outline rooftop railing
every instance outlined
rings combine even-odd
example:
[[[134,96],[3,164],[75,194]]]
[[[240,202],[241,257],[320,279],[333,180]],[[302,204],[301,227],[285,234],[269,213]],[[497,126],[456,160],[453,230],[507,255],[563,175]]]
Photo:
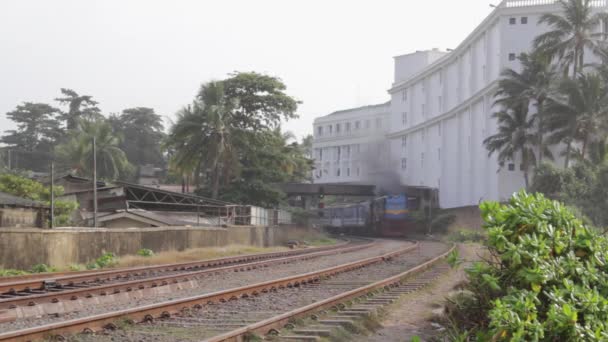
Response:
[[[512,8],[517,7],[542,6],[545,5],[552,5],[558,2],[558,0],[505,0],[501,3],[500,7]],[[603,7],[608,6],[608,0],[591,0],[591,7]]]

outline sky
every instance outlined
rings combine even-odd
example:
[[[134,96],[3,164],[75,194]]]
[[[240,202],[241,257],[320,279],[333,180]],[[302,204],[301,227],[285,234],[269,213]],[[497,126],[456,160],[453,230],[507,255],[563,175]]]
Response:
[[[233,71],[257,71],[281,78],[287,86],[287,93],[303,102],[298,111],[301,118],[284,123],[282,127],[301,137],[312,132],[313,119],[337,110],[389,101],[388,91],[393,79],[393,56],[431,48],[455,48],[492,10],[490,3],[497,4],[499,0],[366,0],[221,0],[1,0],[0,5],[0,131],[15,128],[5,114],[24,101],[52,103],[60,94],[60,88],[71,88],[80,94],[93,95],[105,115],[133,107],[152,107],[169,125],[178,109],[191,102],[201,83],[224,78]]]

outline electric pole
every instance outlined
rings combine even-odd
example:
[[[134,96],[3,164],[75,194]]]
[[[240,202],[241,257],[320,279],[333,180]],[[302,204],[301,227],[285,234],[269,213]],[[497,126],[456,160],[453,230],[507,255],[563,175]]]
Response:
[[[96,139],[97,138],[93,137],[93,212],[94,210],[93,219],[93,227],[97,229],[97,210],[98,212],[97,203],[97,170],[96,165],[97,167],[96,152]]]
[[[54,163],[55,162],[51,161],[50,180],[50,194],[51,198],[50,209],[50,228],[53,229],[54,227],[54,218],[55,220],[54,213],[55,202],[54,193]]]

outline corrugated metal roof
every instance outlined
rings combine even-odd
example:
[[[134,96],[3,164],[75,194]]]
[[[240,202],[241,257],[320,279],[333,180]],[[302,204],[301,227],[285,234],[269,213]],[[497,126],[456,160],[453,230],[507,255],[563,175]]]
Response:
[[[48,207],[40,202],[39,202],[24,198],[15,196],[4,192],[0,192],[0,205],[6,205],[22,207]]]

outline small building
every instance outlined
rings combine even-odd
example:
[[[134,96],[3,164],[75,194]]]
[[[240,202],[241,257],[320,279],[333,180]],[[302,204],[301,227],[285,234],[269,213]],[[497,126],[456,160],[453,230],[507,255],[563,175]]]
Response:
[[[92,180],[85,178],[69,174],[55,179],[55,185],[64,187],[64,193],[75,193],[73,192],[92,190]],[[97,181],[97,188],[102,188],[106,187],[106,183],[102,181]]]
[[[15,196],[4,192],[0,192],[0,227],[34,227],[45,228],[48,226],[47,219],[49,212],[49,207],[40,202],[35,201]]]

